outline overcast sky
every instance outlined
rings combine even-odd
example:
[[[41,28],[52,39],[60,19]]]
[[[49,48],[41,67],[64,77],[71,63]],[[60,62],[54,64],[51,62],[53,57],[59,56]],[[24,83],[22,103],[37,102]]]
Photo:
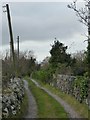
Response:
[[[67,8],[67,6],[69,3],[64,2],[60,2],[54,3],[56,2],[23,2],[12,2],[14,3],[9,3],[10,7],[11,16],[12,20],[12,24],[14,37],[14,42],[15,44],[16,40],[18,34],[20,37],[20,50],[24,51],[25,50],[33,50],[35,55],[36,56],[38,61],[40,61],[44,59],[45,57],[49,55],[49,52],[51,48],[50,44],[54,44],[53,43],[55,37],[60,41],[64,43],[65,45],[69,46],[68,52],[72,53],[77,51],[84,50],[86,49],[87,45],[88,44],[83,41],[87,38],[83,35],[88,31],[86,31],[86,27],[80,23],[79,23],[78,19],[75,14],[72,10]],[[6,13],[2,13],[2,38],[3,50],[9,49],[9,33]],[[80,2],[79,4],[80,8],[82,5]],[[16,44],[15,45],[15,49],[16,48]]]

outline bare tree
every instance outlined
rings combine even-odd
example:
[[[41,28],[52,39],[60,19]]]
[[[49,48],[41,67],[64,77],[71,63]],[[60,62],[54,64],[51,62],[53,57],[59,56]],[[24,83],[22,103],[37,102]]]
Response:
[[[79,21],[85,25],[86,26],[87,26],[88,31],[88,35],[87,38],[88,36],[87,42],[88,40],[87,54],[88,68],[88,75],[90,79],[90,0],[84,0],[85,3],[83,8],[79,9],[77,7],[77,0],[74,0],[76,1],[72,1],[74,2],[69,5],[68,4],[68,8],[74,9],[73,10],[77,13],[75,14],[79,17]]]
[[[79,21],[85,25],[87,26],[88,34],[87,38],[88,37],[87,41],[88,41],[87,53],[87,57],[88,69],[88,78],[89,76],[88,84],[88,88],[89,86],[88,91],[88,97],[89,111],[90,109],[90,0],[84,0],[85,3],[83,8],[78,9],[77,6],[77,0],[73,1],[69,6],[68,4],[68,8],[70,8],[75,11],[76,15],[79,17]]]
[[[74,9],[73,10],[77,13],[75,14],[79,17],[79,21],[83,23],[84,24],[89,27],[88,25],[89,17],[88,19],[89,15],[89,11],[90,7],[89,9],[90,1],[90,0],[84,0],[85,2],[84,8],[79,9],[78,7],[77,9],[77,0],[74,0],[76,1],[72,1],[74,2],[69,5],[68,4],[68,8]]]

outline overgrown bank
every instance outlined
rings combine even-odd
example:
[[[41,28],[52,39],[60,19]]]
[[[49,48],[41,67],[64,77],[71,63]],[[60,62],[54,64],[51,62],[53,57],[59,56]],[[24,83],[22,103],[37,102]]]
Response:
[[[48,89],[53,93],[57,95],[69,104],[79,115],[85,118],[88,118],[88,105],[84,104],[86,103],[81,103],[75,99],[76,98],[72,96],[64,92],[63,92],[59,89],[52,86],[48,84],[46,84],[42,82],[39,80],[38,81],[38,82]]]
[[[61,91],[71,95],[75,97],[80,103],[85,102],[87,105],[88,103],[87,99],[88,95],[88,77],[86,76],[75,76],[65,75],[57,74],[57,75],[50,73],[51,75],[49,75],[49,72],[45,70],[41,70],[36,72],[35,72],[32,77],[36,79],[41,81],[42,82],[46,84],[47,83],[48,83],[53,86],[59,88]],[[52,78],[49,78],[49,76],[50,76],[52,75]]]
[[[42,81],[40,78],[40,75],[39,78],[40,79],[36,79],[37,78],[39,77],[37,76],[33,77],[40,83],[41,84],[52,92],[60,97],[64,100],[69,104],[73,107],[71,108],[74,108],[77,113],[81,116],[85,118],[88,118],[88,105],[84,103],[86,102],[79,103],[81,102],[77,100],[76,99],[73,95],[72,95],[68,93],[68,91],[69,90],[73,90],[69,88],[67,91],[67,88],[66,90],[65,85],[67,85],[67,82],[65,80],[61,82],[63,82],[63,84],[59,84],[58,87],[56,83],[55,85],[55,80],[54,82],[50,84],[43,82]],[[78,81],[79,82],[78,86],[80,89],[80,82],[82,81]],[[61,85],[62,89],[58,88],[61,87],[59,85]],[[75,86],[77,82],[77,81],[75,81]],[[79,94],[77,94],[78,96],[79,99]],[[86,94],[86,93],[84,90],[85,94]],[[69,85],[68,87],[70,87]],[[76,92],[75,93],[76,95]]]

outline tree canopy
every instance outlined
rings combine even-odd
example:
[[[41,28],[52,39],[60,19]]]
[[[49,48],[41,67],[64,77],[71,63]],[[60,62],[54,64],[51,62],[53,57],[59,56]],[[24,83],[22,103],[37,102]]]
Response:
[[[68,47],[66,46],[64,46],[64,44],[60,42],[58,40],[54,41],[54,45],[53,43],[51,50],[50,51],[51,56],[50,61],[49,61],[52,65],[57,67],[59,63],[65,63],[69,64],[71,60],[70,54],[67,54],[66,51]]]

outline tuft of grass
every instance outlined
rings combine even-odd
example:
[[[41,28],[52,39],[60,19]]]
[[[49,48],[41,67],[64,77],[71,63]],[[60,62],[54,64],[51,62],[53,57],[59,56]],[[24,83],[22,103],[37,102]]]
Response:
[[[67,118],[68,120],[68,116],[63,107],[55,100],[44,91],[39,88],[29,79],[28,78],[29,87],[33,94],[36,100],[38,109],[38,118]]]

